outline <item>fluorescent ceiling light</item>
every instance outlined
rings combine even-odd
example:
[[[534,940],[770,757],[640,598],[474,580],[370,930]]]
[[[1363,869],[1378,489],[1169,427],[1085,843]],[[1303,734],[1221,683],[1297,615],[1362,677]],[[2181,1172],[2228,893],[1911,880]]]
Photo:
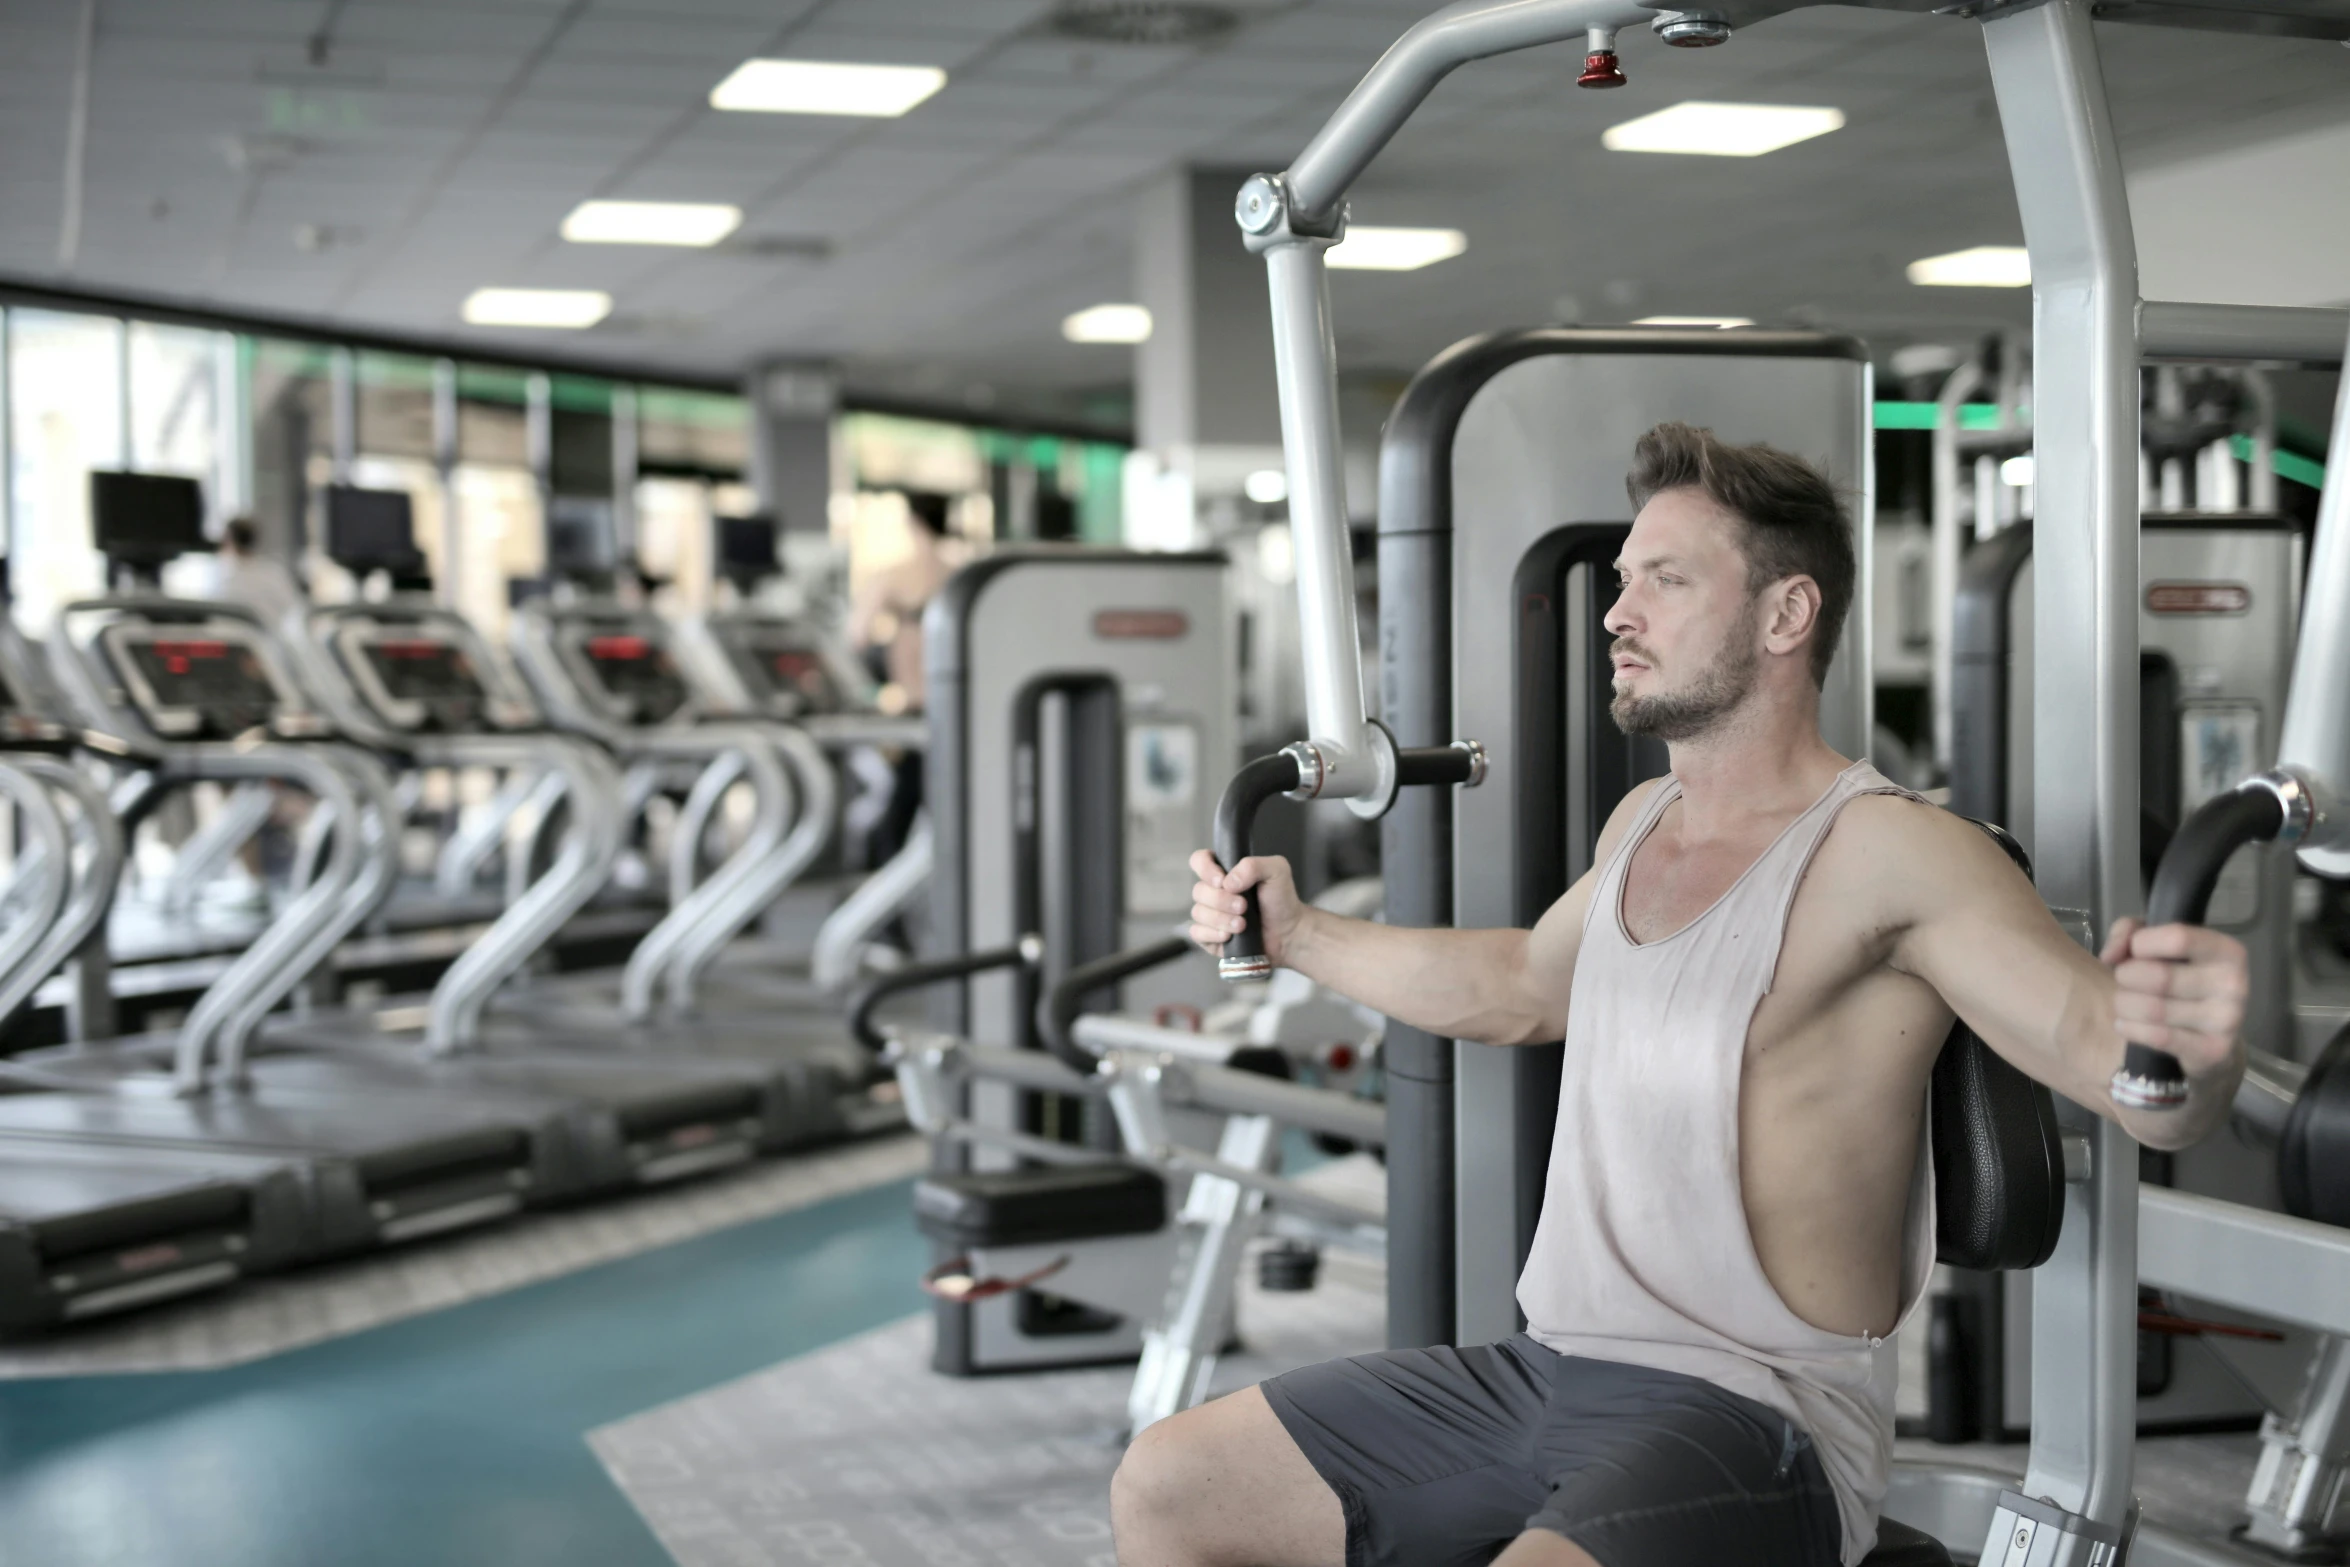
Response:
[[[2034,458],[2028,454],[2007,458],[2000,464],[1999,475],[2002,482],[2012,488],[2028,488],[2034,484]]]
[[[1752,318],[1704,316],[1657,315],[1637,319],[1633,324],[1645,326],[1724,329],[1750,326],[1754,324]]]
[[[1336,269],[1402,271],[1416,270],[1462,254],[1467,247],[1466,235],[1458,229],[1350,226],[1342,240],[1325,253],[1326,266]]]
[[[742,220],[741,208],[726,204],[599,200],[582,202],[564,220],[559,231],[565,240],[577,243],[643,244],[703,247],[713,245],[735,230]]]
[[[1687,101],[1608,128],[1602,135],[1603,146],[1616,151],[1746,157],[1757,156],[1840,129],[1845,123],[1843,112],[1834,108]]]
[[[1253,471],[1246,475],[1243,486],[1245,495],[1250,501],[1260,504],[1277,504],[1287,499],[1288,491],[1285,471],[1278,468],[1267,468]]]
[[[593,326],[610,313],[613,301],[608,293],[597,290],[575,290],[484,287],[476,290],[465,299],[461,312],[465,321],[475,325],[578,329]]]
[[[2031,281],[2028,250],[2013,246],[1978,246],[1966,250],[1924,258],[1910,263],[1906,270],[1911,283],[1926,286],[1997,287],[2027,287]]]
[[[947,81],[947,72],[931,66],[874,65],[800,60],[755,58],[744,62],[710,93],[710,104],[718,110],[872,117],[899,117],[938,91]]]
[[[1062,334],[1069,342],[1093,344],[1134,344],[1146,341],[1151,335],[1153,322],[1150,311],[1140,304],[1106,303],[1086,308],[1065,317],[1062,323]]]

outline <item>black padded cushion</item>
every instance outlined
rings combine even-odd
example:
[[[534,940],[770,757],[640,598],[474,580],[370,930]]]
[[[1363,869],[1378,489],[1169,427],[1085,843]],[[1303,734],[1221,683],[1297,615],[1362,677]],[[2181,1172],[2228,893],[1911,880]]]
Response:
[[[928,1238],[957,1249],[1031,1244],[1154,1232],[1166,1223],[1165,1182],[1154,1172],[1116,1162],[1087,1165],[1047,1166],[1007,1171],[927,1176],[916,1184],[913,1203],[917,1225]]]
[[[2315,1060],[2293,1105],[2278,1151],[2278,1167],[2285,1208],[2294,1216],[2336,1225],[2350,1225],[2350,1159],[2343,1156],[2350,1147],[2350,1026],[2337,1033]]]
[[[1933,1070],[1929,1104],[1938,1216],[1937,1258],[1946,1264],[1980,1271],[2035,1268],[2053,1253],[2061,1227],[2064,1189],[2063,1158],[2051,1091],[2002,1059],[1962,1023],[1954,1025]],[[2001,829],[1978,823],[2028,873],[2029,864],[2019,845]]]
[[[1932,1537],[1888,1518],[1880,1518],[1877,1545],[1863,1560],[1861,1567],[1953,1567],[1947,1549]]]

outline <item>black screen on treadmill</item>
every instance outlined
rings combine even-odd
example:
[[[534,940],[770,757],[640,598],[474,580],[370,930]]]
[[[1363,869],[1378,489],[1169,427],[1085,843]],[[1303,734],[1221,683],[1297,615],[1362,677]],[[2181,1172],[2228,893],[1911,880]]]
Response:
[[[436,702],[454,699],[478,699],[484,694],[470,660],[460,646],[427,638],[370,643],[364,650],[370,664],[389,692],[398,699]]]
[[[586,656],[610,695],[632,703],[639,722],[658,723],[675,714],[687,701],[687,690],[668,652],[644,636],[631,633],[593,634],[585,642]]]
[[[486,704],[486,693],[468,655],[459,644],[422,636],[371,642],[362,647],[367,662],[388,693],[396,700],[423,704],[438,727],[452,730],[474,727]]]
[[[243,643],[214,639],[157,639],[131,643],[127,650],[141,674],[165,707],[197,711],[214,734],[234,735],[267,721],[279,705],[279,693],[256,652]]]
[[[770,683],[771,693],[795,696],[806,711],[830,713],[842,708],[841,695],[822,656],[789,635],[754,636],[749,642],[754,662]]]

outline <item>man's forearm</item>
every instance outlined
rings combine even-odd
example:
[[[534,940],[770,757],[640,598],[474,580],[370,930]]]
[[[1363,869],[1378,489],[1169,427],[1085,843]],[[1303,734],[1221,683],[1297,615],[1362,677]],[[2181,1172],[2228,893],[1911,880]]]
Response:
[[[1529,995],[1523,979],[1527,932],[1515,929],[1468,930],[1400,928],[1308,908],[1284,945],[1283,963],[1332,990],[1409,1025],[1440,1036],[1500,1044],[1524,1043],[1549,1037],[1539,1002]]]

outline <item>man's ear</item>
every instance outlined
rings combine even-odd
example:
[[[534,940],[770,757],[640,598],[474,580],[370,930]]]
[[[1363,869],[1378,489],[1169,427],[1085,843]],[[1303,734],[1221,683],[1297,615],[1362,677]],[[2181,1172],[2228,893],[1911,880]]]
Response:
[[[1763,625],[1766,648],[1773,654],[1782,655],[1794,652],[1817,627],[1822,603],[1822,595],[1816,580],[1808,575],[1800,575],[1780,580],[1767,588]]]

